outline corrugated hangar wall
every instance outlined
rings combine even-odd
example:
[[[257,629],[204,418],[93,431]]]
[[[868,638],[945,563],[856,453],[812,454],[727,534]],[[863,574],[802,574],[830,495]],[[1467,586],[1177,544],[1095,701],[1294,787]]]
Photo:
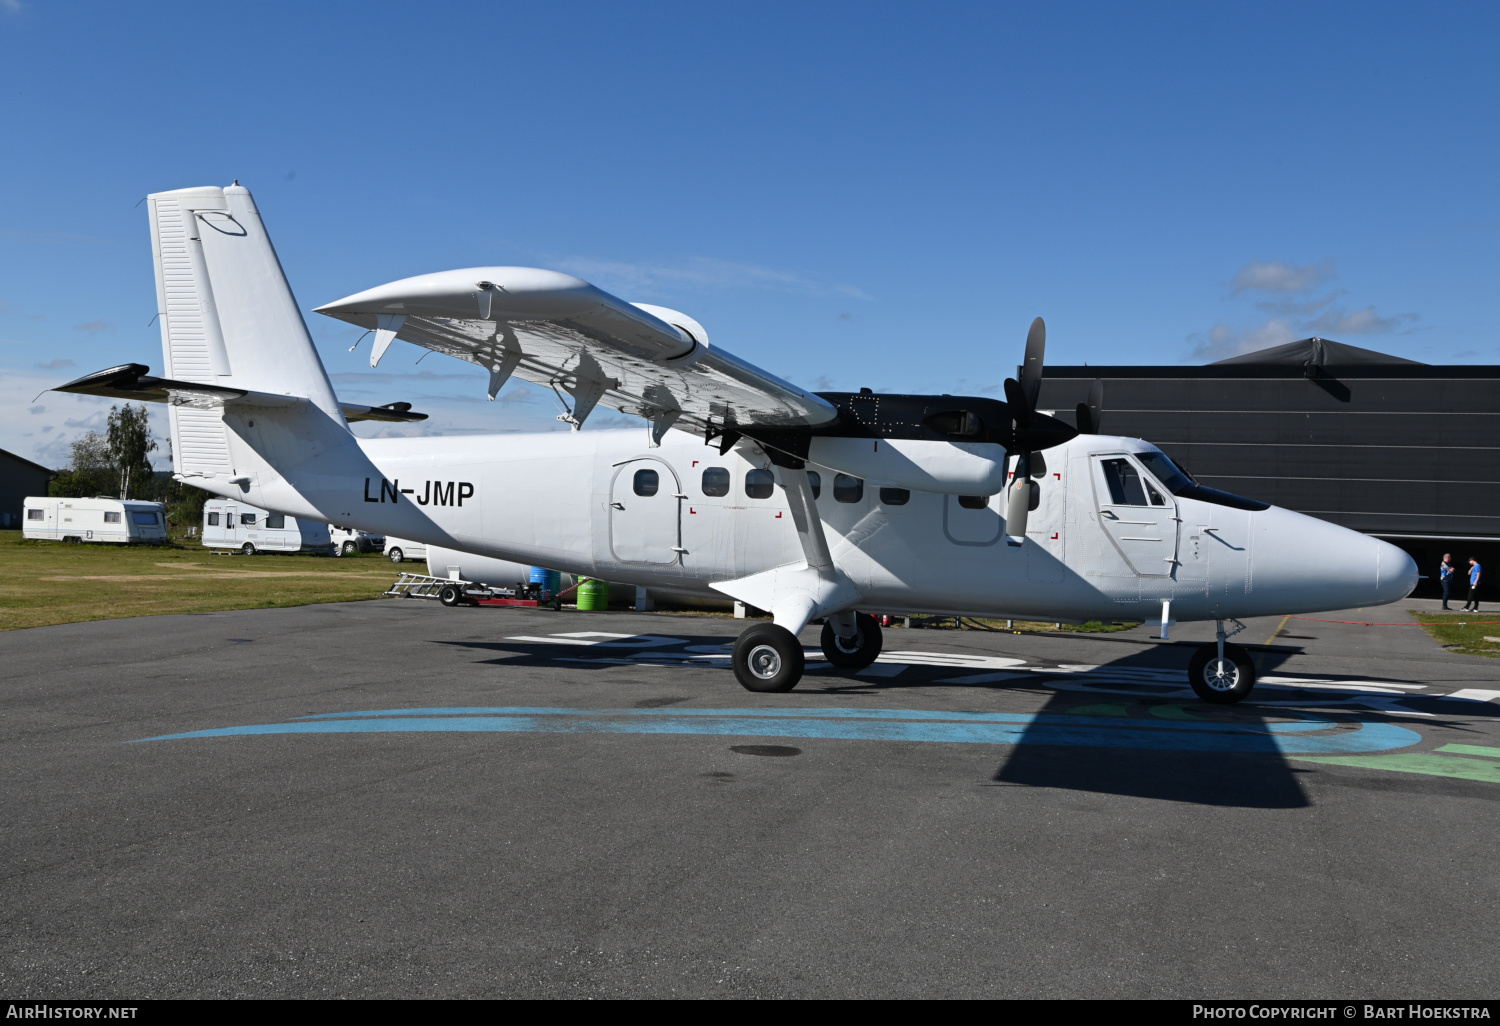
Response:
[[[1437,366],[1407,364],[1316,367],[1241,363],[1190,367],[1048,367],[1038,404],[1070,422],[1094,379],[1104,381],[1103,432],[1146,439],[1155,444],[1205,484],[1265,501],[1398,542],[1417,558],[1424,574],[1432,574],[1444,550],[1462,564],[1475,554],[1500,581],[1500,366]]]

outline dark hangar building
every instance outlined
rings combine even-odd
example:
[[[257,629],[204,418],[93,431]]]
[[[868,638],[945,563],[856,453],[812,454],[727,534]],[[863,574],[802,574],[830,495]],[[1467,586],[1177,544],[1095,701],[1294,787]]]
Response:
[[[1413,555],[1424,575],[1416,595],[1437,595],[1436,570],[1443,552],[1451,552],[1462,574],[1471,555],[1487,568],[1480,595],[1493,601],[1500,572],[1500,366],[1427,365],[1316,337],[1202,366],[1046,367],[1038,406],[1071,423],[1093,380],[1103,380],[1102,431],[1141,438],[1153,442],[1204,484],[1273,503],[1393,542]],[[1466,589],[1455,586],[1456,605]]]

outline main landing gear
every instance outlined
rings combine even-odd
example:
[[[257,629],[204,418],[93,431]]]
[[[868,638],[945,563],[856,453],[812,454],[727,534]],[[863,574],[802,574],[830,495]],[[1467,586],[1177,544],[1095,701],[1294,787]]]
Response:
[[[1189,680],[1192,688],[1200,699],[1215,704],[1235,704],[1249,695],[1255,684],[1255,669],[1247,651],[1240,646],[1226,643],[1226,639],[1244,630],[1244,625],[1234,619],[1235,630],[1226,633],[1223,620],[1217,622],[1216,643],[1202,646],[1194,656],[1189,667]]]
[[[788,692],[796,686],[804,672],[805,656],[801,641],[788,630],[772,623],[758,623],[745,630],[733,646],[732,663],[736,678],[746,689],[757,692]],[[831,665],[848,670],[860,670],[872,664],[881,652],[883,643],[882,631],[876,619],[871,615],[846,612],[828,617],[822,629],[821,648]]]

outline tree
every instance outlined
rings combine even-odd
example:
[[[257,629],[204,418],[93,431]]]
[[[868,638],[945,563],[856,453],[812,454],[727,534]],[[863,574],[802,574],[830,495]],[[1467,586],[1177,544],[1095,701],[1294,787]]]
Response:
[[[107,438],[97,432],[91,431],[71,443],[71,458],[69,468],[55,474],[49,487],[49,495],[65,497],[86,497],[104,494],[110,491],[117,478],[115,463]]]
[[[123,407],[112,407],[108,419],[108,446],[119,480],[119,499],[129,499],[133,482],[139,490],[153,488],[155,483],[148,455],[157,449],[157,442],[151,437],[147,408],[144,403],[133,406],[127,402]]]

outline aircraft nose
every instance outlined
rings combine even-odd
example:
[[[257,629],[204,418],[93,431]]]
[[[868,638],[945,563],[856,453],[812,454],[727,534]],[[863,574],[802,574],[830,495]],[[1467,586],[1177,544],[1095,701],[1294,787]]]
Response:
[[[1418,578],[1417,566],[1403,550],[1389,543],[1319,519],[1275,507],[1256,515],[1265,526],[1265,547],[1258,548],[1254,558],[1257,588],[1263,579],[1282,603],[1294,603],[1302,607],[1295,612],[1356,608],[1400,601],[1414,588]]]
[[[1377,558],[1378,564],[1376,587],[1380,603],[1395,602],[1407,597],[1414,589],[1419,579],[1419,570],[1414,560],[1407,552],[1392,544],[1376,539],[1372,539],[1377,547]]]

